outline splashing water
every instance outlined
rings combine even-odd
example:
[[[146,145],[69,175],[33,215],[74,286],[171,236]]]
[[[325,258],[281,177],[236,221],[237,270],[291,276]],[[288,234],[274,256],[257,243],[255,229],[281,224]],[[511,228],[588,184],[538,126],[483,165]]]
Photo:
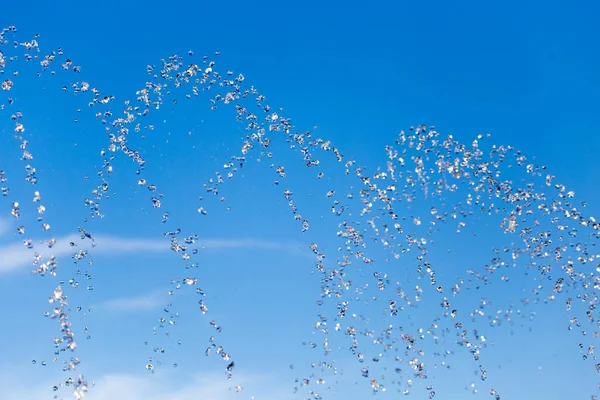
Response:
[[[15,27],[2,30],[0,54],[2,113],[10,118],[12,142],[10,165],[2,152],[0,180],[4,211],[19,225],[16,230],[24,246],[16,252],[30,258],[34,274],[59,279],[51,292],[47,317],[58,322],[60,332],[53,340],[53,363],[61,365],[68,379],[53,386],[52,390],[72,389],[75,398],[83,398],[90,384],[78,373],[80,347],[93,348],[93,342],[76,342],[76,329],[89,339],[88,309],[86,296],[108,285],[101,277],[106,262],[92,262],[95,251],[124,252],[129,245],[139,253],[150,253],[163,246],[182,258],[167,274],[184,274],[170,280],[169,301],[153,329],[155,345],[152,356],[138,365],[155,374],[166,361],[173,338],[184,337],[190,325],[176,308],[192,302],[208,336],[201,353],[218,356],[226,379],[235,379],[235,371],[245,368],[235,355],[239,338],[226,330],[236,322],[219,320],[219,303],[235,296],[234,283],[203,269],[204,246],[260,248],[266,253],[286,247],[282,242],[261,242],[262,226],[225,229],[219,226],[225,215],[241,209],[240,220],[276,195],[302,239],[304,248],[295,250],[294,258],[311,257],[316,319],[305,331],[304,352],[310,360],[306,369],[298,366],[307,360],[292,360],[291,370],[300,374],[290,386],[290,398],[325,398],[335,395],[335,385],[345,373],[379,395],[391,392],[430,398],[443,393],[434,380],[453,366],[459,371],[475,371],[478,384],[465,377],[463,384],[476,394],[479,388],[498,400],[503,388],[486,385],[495,361],[488,356],[500,331],[514,329],[515,324],[535,328],[535,315],[547,306],[566,310],[564,323],[579,336],[582,359],[600,372],[594,349],[598,334],[599,255],[593,252],[600,226],[567,187],[554,182],[552,174],[511,146],[489,145],[489,135],[480,135],[468,145],[436,131],[434,127],[417,126],[401,132],[385,149],[383,165],[367,166],[344,156],[342,148],[310,131],[299,133],[282,111],[267,104],[266,98],[239,73],[219,73],[215,62],[206,57],[173,55],[147,68],[147,82],[125,103],[80,79],[82,68],[59,50],[43,53],[36,38],[26,42],[14,41]],[[78,163],[90,191],[82,197],[86,210],[71,203],[62,205],[53,191],[71,190],[61,183],[43,182],[43,166],[36,164],[35,133],[28,132],[36,117],[21,110],[18,99],[25,97],[35,75],[50,88],[64,83],[60,90],[75,95],[63,103],[77,107],[76,123],[88,117],[96,119],[97,129],[80,135],[94,135],[81,157],[57,154],[65,162]],[[240,148],[220,164],[209,180],[199,180],[211,167],[209,138],[198,131],[215,129],[230,113],[244,133]],[[143,219],[126,224],[150,224],[153,242],[123,243],[100,233],[112,213],[127,221],[126,203],[135,204],[143,194]],[[208,122],[193,133],[171,132],[169,121],[194,113],[207,102],[214,113],[215,125]],[[212,232],[255,231],[254,239],[234,242],[205,239]],[[54,225],[77,218],[67,237],[54,235]],[[249,292],[240,308],[251,314],[256,294]],[[259,174],[250,194],[239,191],[252,174]],[[87,150],[100,153],[94,177]],[[287,335],[275,316],[269,328]],[[287,281],[283,267],[270,282]],[[199,186],[206,195],[193,202]],[[233,383],[234,392],[245,392],[243,385]],[[265,169],[269,170],[269,182],[262,179]],[[271,203],[263,212],[275,213]],[[63,259],[71,256],[74,269]],[[100,143],[97,132],[107,134]]]

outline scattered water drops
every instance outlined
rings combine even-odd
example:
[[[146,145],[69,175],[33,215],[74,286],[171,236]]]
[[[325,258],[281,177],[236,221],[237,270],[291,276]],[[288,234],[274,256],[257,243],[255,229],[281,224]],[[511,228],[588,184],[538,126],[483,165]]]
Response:
[[[221,76],[214,62],[205,56],[198,64],[184,64],[183,57],[174,55],[146,68],[152,78],[121,111],[114,96],[103,94],[86,81],[63,86],[63,90],[90,96],[88,106],[96,109],[93,114],[109,130],[108,141],[100,152],[101,160],[97,185],[84,201],[91,218],[103,218],[99,205],[114,194],[110,179],[115,157],[123,155],[134,163],[136,190],[149,197],[153,209],[171,207],[157,187],[139,176],[149,177],[144,153],[130,146],[128,135],[159,132],[158,122],[146,125],[137,118],[159,110],[171,90],[188,90],[182,101],[208,92],[213,110],[223,103],[234,108],[238,122],[245,124],[248,135],[239,143],[238,154],[218,164],[224,168],[203,185],[221,203],[229,203],[230,195],[222,196],[223,185],[251,160],[267,160],[279,184],[290,186],[283,190],[284,203],[307,236],[320,233],[318,221],[300,214],[303,194],[290,179],[295,167],[276,163],[277,158],[298,154],[306,168],[325,168],[327,156],[338,163],[341,178],[355,179],[345,188],[337,181],[334,189],[326,188],[313,198],[330,202],[331,218],[337,218],[336,235],[339,241],[336,246],[309,244],[314,260],[313,272],[321,274],[318,318],[306,351],[324,351],[324,359],[310,365],[316,371],[294,388],[328,384],[335,380],[323,377],[316,369],[335,371],[332,354],[347,345],[332,344],[335,334],[345,336],[363,382],[375,393],[387,391],[391,379],[380,372],[387,361],[394,363],[395,379],[410,388],[427,379],[431,358],[444,361],[433,363],[433,368],[448,367],[454,351],[444,347],[454,342],[474,363],[478,379],[486,382],[488,371],[479,358],[494,338],[489,328],[513,324],[516,317],[533,321],[536,313],[524,307],[559,299],[569,313],[584,312],[568,318],[569,328],[587,337],[584,322],[596,323],[598,256],[592,252],[600,225],[575,206],[575,193],[556,182],[555,178],[511,146],[493,146],[487,155],[482,134],[464,144],[450,136],[443,136],[432,127],[419,126],[400,132],[393,145],[386,146],[387,163],[379,167],[362,166],[355,160],[348,160],[331,141],[318,138],[314,132],[297,133],[282,109],[274,110],[254,87],[244,86],[245,76],[229,71]],[[436,273],[436,235],[448,223],[458,247],[482,219],[487,218],[509,238],[519,237],[493,248],[489,264],[457,266],[456,282]],[[92,264],[91,256],[75,238],[69,241],[78,276],[63,279],[49,298],[52,309],[45,314],[60,323],[61,335],[54,340],[58,352],[78,352],[67,311],[86,309],[68,304],[67,293],[92,276],[83,266]],[[523,307],[497,308],[483,293],[488,285],[511,285],[511,278],[526,269],[539,272],[541,280],[528,289],[534,296],[523,301]],[[198,236],[168,227],[164,236],[189,270],[202,264],[196,261]],[[212,318],[209,322],[211,333],[205,353],[223,362],[226,376],[231,379],[235,364],[220,333],[225,329]],[[44,258],[39,247],[53,248],[57,241],[46,236],[43,240],[23,238],[23,245],[33,256],[34,273],[56,275],[57,258]],[[33,208],[11,199],[11,215],[24,223],[34,214],[44,232],[50,229],[44,204]],[[20,144],[16,160],[34,162],[21,114],[17,111],[10,116]],[[434,302],[437,312],[424,327],[397,325],[426,302]],[[65,73],[80,73],[81,67],[64,58],[60,49],[39,62],[43,70],[50,69],[54,59]],[[170,335],[177,328],[179,315],[169,302],[155,330]],[[198,278],[178,276],[168,294],[172,295],[198,284]],[[67,381],[76,398],[82,398],[89,385],[81,376]],[[210,296],[197,287],[199,314],[207,314]],[[38,179],[34,164],[24,165],[26,183],[34,185]],[[177,211],[172,214],[157,210],[156,220],[166,224],[177,220]],[[594,344],[580,344],[583,359],[596,359]],[[337,177],[335,169],[316,174],[320,186]],[[97,240],[85,230],[78,227],[78,236],[94,248]],[[74,370],[80,361],[75,357],[62,359],[65,371]],[[528,182],[503,178],[517,169],[528,178]],[[29,51],[38,49],[37,40],[15,43]],[[0,171],[2,197],[9,197],[5,174]],[[153,357],[145,368],[153,373],[162,363]],[[11,91],[14,82],[7,78],[1,83],[3,91]],[[356,269],[378,266],[362,276],[353,275]],[[394,270],[401,259],[404,276],[398,277]],[[153,356],[161,357],[165,347],[155,347]],[[429,399],[436,397],[432,385],[426,386]],[[289,148],[289,153],[275,151],[284,142]],[[461,304],[478,298],[470,310]],[[43,198],[36,190],[32,202],[39,203]],[[199,215],[208,215],[205,207],[197,207]],[[25,224],[16,229],[18,234],[25,235]],[[494,388],[488,392],[497,399],[501,398]],[[411,391],[403,386],[398,392],[408,395]],[[376,250],[380,244],[386,253],[384,257]],[[479,321],[490,324],[474,330]],[[381,313],[383,325],[373,320]],[[243,99],[256,103],[249,109]],[[91,292],[95,285],[80,285]],[[322,398],[310,389],[311,398]],[[1,67],[8,61],[0,54]],[[473,382],[468,390],[477,391]]]

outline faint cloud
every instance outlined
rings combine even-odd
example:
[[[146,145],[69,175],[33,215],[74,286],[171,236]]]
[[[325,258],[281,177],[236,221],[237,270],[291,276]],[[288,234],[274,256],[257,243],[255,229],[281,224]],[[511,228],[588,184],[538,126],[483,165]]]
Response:
[[[4,235],[9,232],[11,227],[11,223],[5,218],[0,217],[0,237]]]
[[[114,312],[127,312],[140,311],[155,310],[157,307],[164,306],[166,302],[165,297],[166,291],[157,291],[137,296],[118,298],[109,300],[99,304],[93,308],[96,310],[104,310]]]
[[[186,384],[172,384],[177,381],[163,378],[156,379],[148,376],[130,374],[124,375],[106,375],[96,382],[96,388],[89,392],[89,400],[112,400],[118,398],[122,398],[130,400],[194,400],[198,399],[207,400],[239,400],[241,395],[234,390],[236,384],[243,386],[244,383],[250,381],[250,377],[236,376],[235,382],[229,381],[221,374],[211,373],[203,376],[199,375],[187,380]]]
[[[248,239],[227,239],[223,240],[217,239],[199,239],[198,242],[200,247],[208,249],[246,248],[276,250],[294,254],[311,256],[309,252],[305,249],[303,250],[301,245],[297,244],[258,240]]]
[[[136,252],[155,253],[166,252],[170,251],[170,242],[165,239],[120,238],[113,236],[97,236],[93,242],[89,239],[82,240],[79,235],[71,235],[58,238],[52,248],[48,247],[47,241],[32,241],[33,248],[29,249],[21,242],[0,246],[0,275],[16,271],[27,265],[31,266],[36,251],[40,254],[44,263],[52,256],[57,258],[68,255],[72,255],[82,250],[88,250],[94,254],[113,255]],[[243,248],[277,250],[293,254],[311,257],[309,252],[301,248],[299,244],[282,243],[249,239],[200,239],[196,241],[198,248],[218,250],[225,249]],[[0,221],[0,232],[2,226]]]
[[[111,237],[96,238],[95,243],[90,240],[81,240],[80,235],[72,235],[64,237],[57,238],[55,243],[50,249],[46,241],[38,241],[32,242],[33,248],[29,249],[22,243],[14,243],[0,247],[0,274],[14,271],[27,265],[32,266],[32,261],[36,251],[42,256],[42,260],[46,261],[52,256],[59,257],[67,255],[71,255],[81,250],[93,250],[95,254],[117,254],[137,251],[152,252],[165,252],[169,250],[169,244],[165,241],[137,239],[122,239]],[[71,243],[75,244],[73,247]]]
[[[116,399],[141,400],[238,400],[244,398],[266,399],[281,398],[289,397],[289,388],[279,387],[273,387],[273,382],[278,382],[265,374],[235,374],[233,380],[227,380],[222,373],[209,372],[211,373],[197,374],[183,378],[179,375],[175,377],[173,373],[149,374],[106,374],[95,380],[95,384],[85,396],[85,400],[112,400]],[[0,379],[4,388],[10,387],[10,400],[25,400],[50,397],[53,383],[49,382],[30,381],[26,382],[22,377],[14,376],[7,375]],[[262,388],[260,393],[254,392],[250,393],[244,386],[249,385]],[[65,395],[73,389],[64,388],[60,391]],[[235,385],[239,385],[243,388],[241,393],[236,392]]]

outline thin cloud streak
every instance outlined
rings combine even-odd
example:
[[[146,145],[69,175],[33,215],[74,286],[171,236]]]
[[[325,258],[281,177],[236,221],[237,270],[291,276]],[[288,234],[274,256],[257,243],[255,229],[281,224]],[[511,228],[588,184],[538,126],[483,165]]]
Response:
[[[93,307],[95,310],[115,312],[132,312],[154,310],[166,304],[166,291],[157,290],[152,292],[137,296],[119,298],[108,300]]]
[[[81,240],[80,235],[71,235],[58,238],[52,248],[48,248],[47,241],[34,241],[32,250],[25,247],[23,243],[16,243],[0,246],[0,275],[15,272],[28,265],[33,268],[32,262],[36,251],[40,254],[44,263],[52,256],[57,258],[73,254],[82,250],[88,250],[94,255],[100,254],[105,255],[115,255],[128,253],[143,252],[161,253],[170,251],[170,243],[166,240],[131,238],[122,238],[111,236],[96,236],[94,242],[89,239]],[[310,253],[302,250],[299,245],[249,239],[197,239],[196,247],[209,250],[244,248],[276,250],[302,256],[310,257]],[[70,245],[75,242],[75,246]]]
[[[256,400],[288,397],[290,389],[283,387],[273,387],[274,380],[263,374],[235,374],[233,380],[227,380],[221,373],[209,373],[192,375],[183,380],[179,375],[176,380],[173,374],[150,375],[144,374],[108,373],[95,380],[95,386],[90,388],[85,396],[85,400],[112,400],[117,399],[140,400],[239,400],[253,394]],[[48,398],[52,393],[51,388],[56,383],[49,381],[32,384],[9,373],[0,379],[5,389],[0,390],[0,397],[7,394],[6,390],[10,390],[10,399],[19,400]],[[242,388],[250,384],[263,387],[260,393],[249,393],[247,389],[242,389],[241,393],[236,393],[235,386],[239,384]],[[68,388],[62,388],[61,393],[65,395],[74,389]],[[4,372],[4,368],[0,368],[0,372]]]
[[[0,247],[0,274],[15,271],[26,265],[32,265],[32,261],[36,252],[42,256],[42,260],[46,261],[52,256],[57,258],[67,255],[71,255],[82,250],[94,251],[95,254],[114,254],[138,251],[151,252],[165,252],[169,250],[168,244],[164,241],[137,239],[119,239],[111,237],[99,238],[94,242],[88,239],[82,241],[79,235],[71,235],[65,237],[57,238],[55,244],[49,249],[47,241],[39,241],[33,242],[33,248],[29,249],[22,243],[15,243]],[[70,245],[75,242],[75,246]]]

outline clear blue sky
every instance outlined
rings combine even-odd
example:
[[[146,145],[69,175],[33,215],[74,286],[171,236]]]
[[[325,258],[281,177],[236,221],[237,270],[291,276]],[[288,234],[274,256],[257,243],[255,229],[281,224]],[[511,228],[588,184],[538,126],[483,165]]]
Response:
[[[597,94],[600,90],[597,16],[600,9],[594,1],[503,3],[501,7],[468,0],[457,5],[444,2],[304,2],[293,5],[279,2],[179,3],[105,1],[101,3],[70,2],[2,5],[0,27],[17,26],[0,51],[21,58],[8,63],[0,80],[12,79],[13,89],[0,92],[0,168],[8,179],[9,195],[0,199],[0,289],[6,304],[1,326],[0,399],[53,398],[52,386],[79,372],[96,385],[85,398],[93,399],[315,399],[314,391],[325,399],[363,399],[372,394],[372,378],[387,389],[376,396],[392,398],[410,388],[410,398],[426,398],[434,390],[436,399],[489,398],[492,388],[504,399],[542,399],[587,398],[598,393],[594,357],[582,360],[598,328],[586,320],[586,307],[576,296],[598,296],[591,287],[571,286],[546,305],[564,261],[535,260],[540,265],[553,264],[550,280],[520,256],[515,267],[501,267],[481,288],[466,270],[483,271],[494,256],[493,247],[502,249],[522,240],[517,234],[502,234],[502,215],[474,214],[459,234],[455,233],[460,216],[429,236],[431,207],[452,212],[455,203],[466,200],[467,184],[444,201],[419,193],[415,203],[395,202],[405,232],[428,238],[428,258],[445,293],[439,294],[416,270],[415,249],[396,260],[372,239],[367,217],[361,217],[360,189],[364,186],[353,171],[366,165],[365,176],[387,167],[386,145],[394,145],[398,132],[420,124],[433,125],[443,138],[450,134],[468,147],[479,134],[481,148],[487,153],[493,144],[512,145],[547,170],[534,179],[522,169],[502,167],[502,177],[524,188],[523,179],[548,193],[547,205],[557,192],[544,184],[547,173],[576,193],[574,206],[587,201],[586,217],[600,212]],[[148,162],[140,177],[133,161],[116,152],[103,210],[104,218],[84,221],[91,213],[83,202],[97,185],[108,138],[96,111],[112,110],[108,120],[121,116],[125,99],[136,103],[137,93],[151,78],[145,69],[174,54],[184,56],[184,68],[194,61],[204,70],[203,55],[216,62],[215,70],[245,75],[244,88],[256,87],[274,112],[291,119],[295,129],[331,141],[348,160],[357,160],[347,176],[331,152],[314,152],[322,164],[307,168],[297,145],[293,150],[276,131],[269,149],[252,149],[244,166],[229,182],[222,166],[241,151],[246,126],[236,122],[233,104],[221,104],[211,112],[209,99],[217,90],[186,100],[189,86],[172,90],[159,109],[140,119],[140,134],[130,126],[129,142]],[[328,270],[337,268],[339,223],[344,219],[365,229],[366,255],[376,260],[370,266],[356,258],[346,272],[354,291],[318,306],[322,276],[316,269],[309,245],[317,242]],[[59,283],[68,297],[71,322],[79,348],[63,352],[54,364],[52,338],[61,336],[59,324],[42,315],[54,306],[47,301]],[[58,276],[30,276],[31,255],[22,244],[23,239],[46,240],[57,238]],[[59,62],[38,78],[39,60],[25,62],[23,53],[37,54],[11,45],[32,40],[39,33],[40,58],[60,46],[82,73],[61,70]],[[541,226],[519,225],[552,230],[553,247],[581,243],[593,256],[597,239],[581,226],[579,237],[560,239],[548,217],[537,216]],[[162,234],[179,229],[178,241],[195,232],[199,254],[186,261],[169,249],[170,240]],[[88,106],[91,92],[73,95],[72,82],[83,81],[116,98],[107,105]],[[404,305],[396,290],[401,286],[413,300],[416,286],[425,289],[419,304],[389,316],[389,299]],[[462,320],[472,343],[487,344],[475,362],[466,347],[457,345],[456,320]],[[235,362],[232,381],[226,380],[226,360],[204,354],[212,335]],[[32,161],[23,160],[11,115],[20,110]],[[357,335],[363,363],[349,349],[353,341],[344,333],[349,325],[376,336]],[[418,329],[430,330],[406,356],[400,334],[418,335]],[[415,357],[426,363],[428,379],[415,377],[407,361]],[[216,197],[203,186],[218,170],[225,179]],[[440,300],[448,296],[458,314],[456,319],[441,316]],[[392,323],[390,350],[373,342]],[[341,219],[330,212],[334,199],[351,206]],[[27,163],[35,166],[38,183],[33,186],[23,180]],[[301,220],[296,222],[282,191],[290,189]],[[90,254],[74,266],[70,241]],[[97,248],[78,238],[80,226],[96,236]],[[374,271],[389,275],[385,290],[378,291]],[[82,360],[75,372],[60,371],[72,356]],[[336,319],[338,301],[349,300],[347,317]],[[239,102],[263,119],[252,96]],[[327,316],[327,336],[317,330],[318,313]],[[450,287],[465,278],[461,295],[452,298]],[[593,273],[598,260],[577,266],[583,273]],[[155,193],[136,183],[141,177],[158,186]],[[150,197],[163,193],[162,208],[153,209]],[[487,319],[499,313],[503,326],[491,328]],[[19,220],[10,214],[13,202],[21,203]],[[72,398],[72,387],[56,391],[63,399]],[[569,320],[576,315],[582,326],[569,331]],[[38,204],[46,206],[42,221],[36,221]],[[483,317],[469,317],[483,302]],[[42,194],[42,202],[30,202],[36,189]],[[168,328],[152,330],[162,316]],[[198,306],[200,297],[209,309],[204,316]],[[567,297],[575,297],[570,312],[564,307]],[[182,282],[187,276],[199,279],[193,286]],[[486,366],[487,379],[482,382],[479,364]],[[565,252],[565,258],[581,255],[572,248]],[[302,219],[310,221],[309,230],[302,233]],[[322,354],[325,337],[332,353]],[[208,323],[212,320],[223,329],[220,333]],[[274,171],[284,165],[285,179]],[[375,181],[381,189],[390,182]],[[508,309],[512,323],[503,318]]]

